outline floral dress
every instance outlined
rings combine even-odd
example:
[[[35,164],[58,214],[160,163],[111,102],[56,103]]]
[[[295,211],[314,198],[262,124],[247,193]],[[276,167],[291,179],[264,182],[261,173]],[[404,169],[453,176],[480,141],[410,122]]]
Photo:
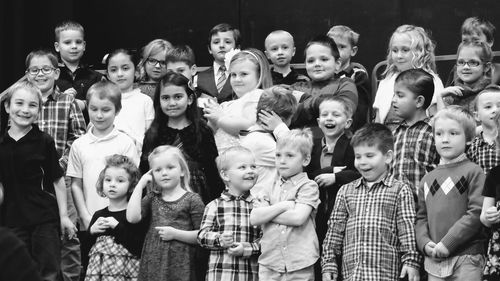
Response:
[[[484,271],[484,275],[483,280],[487,281],[500,280],[500,224],[494,224],[491,228],[490,238],[489,240],[486,261],[486,265]],[[483,193],[484,196],[487,197],[495,198],[497,208],[500,204],[500,181],[497,180],[500,178],[500,166],[496,166],[495,168],[491,169],[485,181]]]

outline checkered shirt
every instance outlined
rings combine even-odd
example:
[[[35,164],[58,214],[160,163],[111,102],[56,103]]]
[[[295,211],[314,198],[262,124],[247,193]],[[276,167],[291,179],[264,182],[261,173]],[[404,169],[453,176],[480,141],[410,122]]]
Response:
[[[253,207],[253,202],[254,198],[248,192],[238,197],[231,194],[226,190],[222,193],[220,197],[210,202],[205,209],[198,237],[198,241],[201,246],[210,250],[209,264],[206,279],[208,281],[230,280],[249,281],[258,281],[258,266],[257,259],[260,252],[260,239],[262,235],[260,227],[250,225],[250,214]],[[244,253],[242,257],[237,257],[229,255],[226,249],[220,247],[219,237],[224,232],[232,232],[235,242],[244,244]]]
[[[490,144],[484,140],[483,134],[482,132],[474,138],[466,153],[468,158],[473,162],[479,165],[483,170],[486,175],[491,169],[500,164],[500,153],[497,153],[496,143],[494,142]]]
[[[404,121],[395,129],[394,134],[395,141],[394,150],[394,158],[392,162],[392,172],[396,178],[403,181],[407,181],[416,195],[420,181],[425,174],[435,169],[439,161],[439,155],[436,149],[433,136],[433,131],[428,118],[421,120],[410,126]]]
[[[75,99],[72,95],[60,92],[58,88],[56,88],[43,105],[42,110],[38,117],[37,124],[40,130],[45,132],[54,138],[57,152],[60,157],[59,163],[64,170],[66,170],[70,149],[74,140],[86,133],[86,124],[82,113],[75,101]]]
[[[415,202],[411,188],[405,183],[395,179],[393,175],[389,174],[382,180],[371,187],[367,186],[365,180],[361,178],[341,187],[336,199],[335,206],[328,224],[328,231],[323,246],[322,273],[333,273],[335,279],[338,275],[338,267],[337,260],[342,259],[342,273],[344,280],[398,280],[402,263],[418,269],[421,258],[417,250],[414,226],[415,218]]]

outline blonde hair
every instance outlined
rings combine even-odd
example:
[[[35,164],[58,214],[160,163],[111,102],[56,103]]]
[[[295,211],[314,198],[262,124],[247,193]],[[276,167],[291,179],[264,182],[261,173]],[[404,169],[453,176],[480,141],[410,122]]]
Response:
[[[327,36],[333,39],[337,37],[347,38],[351,46],[353,46],[353,47],[358,45],[359,37],[360,37],[359,33],[353,31],[350,27],[342,25],[338,25],[331,27],[327,34]]]
[[[234,55],[231,60],[230,67],[234,62],[244,60],[248,60],[256,66],[259,77],[257,85],[257,88],[265,89],[270,87],[273,85],[272,78],[268,61],[264,54],[259,50],[253,48],[249,48]]]
[[[253,156],[253,152],[247,148],[242,146],[233,146],[221,152],[217,158],[216,159],[216,164],[219,171],[226,170],[229,168],[232,159],[233,159],[234,155],[240,155],[245,153]]]
[[[276,146],[277,149],[285,147],[293,147],[297,149],[304,157],[310,157],[313,145],[313,141],[312,132],[308,127],[304,129],[294,129],[288,132],[278,139]]]
[[[392,56],[392,46],[394,38],[396,34],[405,34],[411,39],[411,52],[413,56],[411,63],[412,68],[421,68],[429,72],[434,73],[436,72],[435,57],[434,51],[435,49],[435,45],[426,31],[421,27],[410,25],[402,25],[395,30],[390,39],[388,47],[387,62],[387,67],[383,74],[385,76],[389,76],[400,71],[395,65]]]
[[[22,89],[26,90],[37,96],[38,101],[39,105],[38,103],[39,112],[42,110],[43,102],[42,94],[39,88],[33,83],[27,80],[23,80],[25,81],[21,81],[17,82],[9,88],[8,88],[4,97],[2,97],[2,101],[3,101],[7,104],[5,105],[10,105],[11,100],[14,93],[19,90]]]
[[[155,39],[147,44],[147,45],[143,47],[142,52],[141,60],[139,62],[137,66],[137,70],[139,74],[139,81],[144,81],[148,80],[148,76],[145,70],[145,66],[144,66],[147,60],[150,56],[153,56],[161,52],[167,52],[173,48],[173,46],[169,41],[162,39]]]
[[[188,191],[193,192],[189,184],[190,180],[190,174],[188,165],[181,151],[178,147],[167,145],[157,146],[149,155],[148,158],[149,166],[152,167],[153,160],[161,156],[166,154],[170,154],[176,157],[181,168],[181,171],[185,174],[181,178],[180,184],[182,188]],[[161,193],[156,183],[153,183],[151,190],[153,192],[159,194]]]
[[[470,112],[465,108],[461,106],[455,105],[451,105],[439,111],[438,111],[431,121],[431,125],[433,129],[433,133],[435,133],[435,124],[438,119],[450,119],[455,121],[463,127],[466,139],[466,143],[472,141],[476,134],[476,122],[474,118]]]

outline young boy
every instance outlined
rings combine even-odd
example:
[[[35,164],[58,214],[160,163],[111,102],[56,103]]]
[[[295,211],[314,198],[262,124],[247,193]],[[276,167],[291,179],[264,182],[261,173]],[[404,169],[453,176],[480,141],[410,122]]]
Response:
[[[309,164],[312,145],[311,131],[294,129],[278,139],[276,149],[276,165],[279,177],[271,187],[262,190],[255,208],[251,212],[250,220],[253,225],[263,225],[263,235],[261,241],[261,254],[259,258],[259,280],[314,280],[314,265],[319,257],[319,247],[314,225],[314,218],[319,202],[319,193],[317,184],[313,181],[308,179],[307,174],[303,172],[303,168]]]
[[[267,57],[273,64],[271,71],[273,83],[275,85],[284,84],[291,85],[297,82],[304,81],[309,81],[308,77],[299,73],[292,68],[291,69],[290,63],[294,55],[296,50],[293,37],[289,32],[281,30],[277,30],[270,33],[265,40],[265,53]]]
[[[37,264],[39,273],[44,280],[57,280],[60,267],[60,235],[74,236],[76,229],[67,214],[67,196],[64,178],[64,172],[61,168],[53,137],[39,130],[35,124],[43,103],[41,93],[37,86],[27,80],[11,86],[5,98],[5,108],[10,118],[10,126],[0,139],[0,189],[5,189],[5,203],[1,209],[0,224],[9,228],[27,245],[32,258]]]
[[[73,21],[66,21],[59,24],[55,27],[55,40],[54,45],[55,49],[60,55],[61,62],[59,66],[61,72],[59,78],[56,83],[60,90],[64,92],[67,91],[75,96],[80,107],[84,114],[85,120],[88,124],[88,112],[86,109],[85,101],[87,92],[91,85],[102,80],[104,76],[81,63],[81,59],[84,53],[86,45],[84,38],[84,29],[82,25]]]
[[[357,54],[358,46],[359,34],[355,32],[349,27],[341,25],[337,25],[332,27],[328,32],[327,35],[335,41],[339,52],[341,65],[336,73],[336,77],[348,77],[354,80],[358,94],[358,104],[353,119],[352,130],[355,131],[368,122],[371,117],[372,110],[372,101],[371,86],[369,76],[365,68],[358,63],[352,62],[352,58]]]
[[[406,276],[412,281],[418,280],[419,256],[417,251],[414,228],[415,212],[415,204],[413,194],[410,187],[405,183],[396,179],[390,172],[390,166],[393,156],[393,138],[389,129],[382,124],[375,123],[366,125],[357,131],[352,138],[351,142],[355,155],[355,167],[363,177],[341,187],[337,195],[323,247],[322,266],[323,280],[337,280],[340,273],[338,268],[342,268],[341,276],[346,280],[397,280]]]
[[[208,42],[208,51],[214,58],[213,66],[206,70],[198,73],[197,85],[200,90],[214,97],[216,97],[219,104],[233,99],[232,89],[229,80],[229,70],[224,66],[225,54],[231,50],[236,48],[240,48],[240,39],[241,41],[240,31],[227,23],[222,23],[213,27],[209,33]]]
[[[499,133],[495,123],[495,116],[500,114],[500,86],[494,85],[490,85],[478,94],[475,101],[475,116],[477,121],[481,122],[482,130],[473,140],[467,151],[467,157],[473,162],[480,166],[486,175],[494,167],[500,164],[500,154],[497,154],[497,147],[495,140]]]
[[[394,150],[394,161],[392,161],[392,167],[394,175],[397,179],[408,182],[416,195],[420,181],[424,175],[432,170],[437,166],[439,159],[432,134],[432,128],[430,124],[430,118],[427,117],[426,110],[430,105],[434,91],[434,87],[433,76],[421,69],[410,69],[402,72],[396,77],[392,102],[395,114],[404,121],[395,129],[394,134],[395,141]]]
[[[169,70],[177,73],[181,74],[187,78],[194,84],[193,78],[195,77],[197,70],[195,62],[195,56],[193,50],[187,45],[177,45],[170,49],[166,54],[165,60],[167,71]]]
[[[219,198],[212,201],[206,206],[197,240],[201,246],[210,250],[209,266],[206,275],[206,281],[212,281],[227,280],[258,281],[258,267],[257,258],[260,251],[259,241],[261,236],[260,227],[250,225],[250,213],[253,207],[254,198],[250,192],[257,180],[255,160],[251,151],[241,146],[234,146],[222,152],[217,159],[217,164],[221,177],[226,185],[226,189]]]
[[[474,118],[469,114],[467,110],[459,106],[450,106],[436,113],[433,119],[433,128],[436,147],[441,159],[438,167],[423,177],[418,191],[418,207],[417,218],[415,227],[418,247],[425,256],[425,268],[430,280],[481,280],[485,263],[484,252],[485,242],[480,217],[482,203],[483,199],[482,194],[485,176],[480,167],[468,159],[465,154],[466,143],[473,139],[476,125]]]

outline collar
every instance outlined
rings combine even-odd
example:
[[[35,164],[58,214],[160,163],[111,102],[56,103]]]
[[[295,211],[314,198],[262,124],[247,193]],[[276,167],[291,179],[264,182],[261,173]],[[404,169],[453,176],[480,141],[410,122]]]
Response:
[[[8,126],[3,136],[0,141],[0,143],[9,142],[17,142],[21,140],[33,140],[37,134],[37,133],[41,132],[37,125],[38,124],[32,124],[32,128],[22,137],[19,140],[15,141],[8,133]]]
[[[272,73],[278,75],[279,75],[283,78],[287,77],[290,74],[294,72],[292,71],[294,71],[292,67],[290,67],[290,69],[287,73],[283,73],[285,74],[275,71],[274,67],[272,67],[271,70]]]
[[[231,194],[227,188],[222,192],[221,197],[222,200],[229,201],[243,200],[247,202],[251,202],[253,201],[253,197],[249,191],[244,192],[242,195],[238,196]]]
[[[54,91],[47,97],[47,101],[46,102],[50,101],[54,101],[58,100],[59,97],[62,93],[57,86],[55,86]]]
[[[395,179],[393,173],[389,170],[386,175],[386,176],[381,179],[377,182],[374,183],[369,189],[380,186],[381,187],[391,187]],[[362,177],[355,181],[355,188],[358,188],[362,186],[367,187],[368,187],[367,182],[365,178]]]
[[[328,145],[326,143],[326,139],[324,136],[321,140],[322,153],[323,151],[326,154],[333,154],[334,148],[336,147],[328,147]],[[337,140],[337,143],[340,138],[340,136]]]
[[[460,162],[468,158],[467,157],[465,153],[465,152],[463,153],[454,159],[453,159],[449,161],[445,161],[442,157],[440,160],[439,165],[451,164]]]
[[[282,184],[286,184],[284,183],[290,182],[295,186],[299,184],[299,182],[305,178],[308,179],[307,175],[304,171],[293,176],[288,179],[285,179],[280,176],[279,179],[281,183]]]
[[[423,119],[417,120],[415,123],[410,126],[408,124],[406,121],[407,120],[402,120],[401,122],[396,129],[400,128],[401,127],[406,128],[410,128],[416,126],[417,124],[424,123],[430,126],[430,117],[426,117]]]
[[[340,78],[341,77],[348,77],[350,78],[354,72],[354,69],[352,64],[350,63],[345,69],[340,71],[341,72],[336,73],[335,76]]]
[[[91,122],[88,129],[88,134],[91,141],[91,143],[93,143],[110,140],[118,136],[119,134],[119,130],[118,130],[115,125],[113,129],[108,135],[102,137],[98,137],[93,134],[92,131],[93,126]]]
[[[478,140],[478,144],[481,146],[486,145],[492,147],[496,146],[496,142],[494,140],[492,143],[488,143],[485,139],[483,133],[484,132],[480,132],[477,136]]]
[[[223,65],[221,65],[214,61],[213,63],[213,67],[215,75],[217,75],[219,70],[219,68]],[[227,70],[226,68],[225,73],[227,73],[228,69]]]

